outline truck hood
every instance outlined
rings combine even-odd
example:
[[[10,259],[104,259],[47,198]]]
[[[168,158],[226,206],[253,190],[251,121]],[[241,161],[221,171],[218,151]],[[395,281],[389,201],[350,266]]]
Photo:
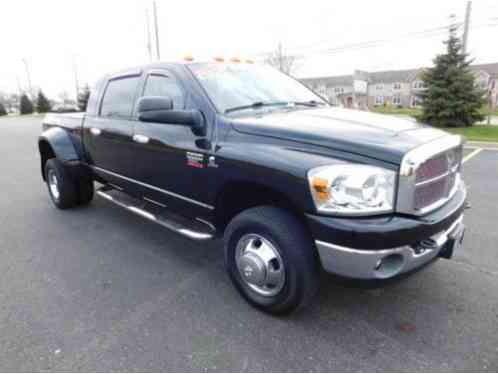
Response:
[[[447,135],[444,131],[438,130],[425,125],[418,124],[412,120],[361,111],[331,107],[322,108],[274,112],[262,115],[233,119],[233,125],[236,131],[261,136],[266,136],[321,146],[335,150],[349,152],[395,164],[400,164],[403,157],[408,151],[422,144]]]

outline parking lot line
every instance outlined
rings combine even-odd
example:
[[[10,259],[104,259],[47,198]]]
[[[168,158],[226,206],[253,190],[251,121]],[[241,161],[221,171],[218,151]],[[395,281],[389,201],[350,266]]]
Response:
[[[478,154],[484,149],[481,148],[477,148],[479,149],[476,149],[468,155],[463,159],[462,163],[465,163],[474,157]]]

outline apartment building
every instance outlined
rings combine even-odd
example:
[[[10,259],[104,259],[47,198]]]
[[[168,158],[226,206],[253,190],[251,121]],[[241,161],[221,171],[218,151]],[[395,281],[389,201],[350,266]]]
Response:
[[[301,79],[302,82],[330,101],[332,104],[363,109],[371,109],[377,106],[387,105],[402,108],[411,108],[419,106],[422,101],[421,94],[425,89],[422,79],[423,68],[416,69],[373,72],[355,71],[352,75],[309,78]],[[490,93],[492,105],[496,108],[498,99],[498,63],[474,65],[471,68],[476,78],[476,85]]]

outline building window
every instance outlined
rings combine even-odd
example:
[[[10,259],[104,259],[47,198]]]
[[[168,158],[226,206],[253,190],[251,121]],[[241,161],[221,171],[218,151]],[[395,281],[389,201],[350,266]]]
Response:
[[[396,95],[392,97],[392,104],[395,106],[401,106],[401,97],[398,95]]]
[[[401,83],[394,83],[393,85],[393,89],[396,90],[401,90]]]
[[[489,85],[488,84],[488,80],[486,79],[480,79],[478,83],[478,87],[483,90],[487,90]]]
[[[421,97],[417,96],[412,96],[411,101],[411,107],[413,108],[420,107],[422,105],[423,99]]]
[[[383,90],[384,89],[384,85],[382,84],[377,84],[376,86],[376,90]]]
[[[321,85],[317,87],[316,91],[319,95],[324,96],[328,93],[327,92],[326,86],[322,85]]]
[[[337,94],[343,94],[344,92],[344,88],[342,87],[336,87],[335,89],[334,87],[334,92]]]
[[[425,85],[423,81],[418,80],[413,83],[413,88],[416,89],[424,89],[425,87]]]
[[[384,97],[382,96],[376,96],[375,99],[375,104],[376,106],[383,105],[384,103]]]

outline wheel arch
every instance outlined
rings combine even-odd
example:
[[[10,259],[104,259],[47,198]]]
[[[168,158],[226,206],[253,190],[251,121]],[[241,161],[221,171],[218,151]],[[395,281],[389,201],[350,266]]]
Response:
[[[64,130],[60,128],[50,128],[42,133],[38,140],[38,147],[41,160],[41,172],[43,180],[47,179],[44,171],[46,162],[51,158],[56,158],[63,162],[74,161],[78,161],[81,159],[68,133]]]
[[[299,205],[283,192],[275,188],[260,183],[241,181],[233,181],[225,183],[217,195],[215,205],[215,225],[218,231],[222,234],[233,217],[247,209],[263,205],[267,205],[279,207],[288,210],[294,215],[307,227],[303,209]]]

